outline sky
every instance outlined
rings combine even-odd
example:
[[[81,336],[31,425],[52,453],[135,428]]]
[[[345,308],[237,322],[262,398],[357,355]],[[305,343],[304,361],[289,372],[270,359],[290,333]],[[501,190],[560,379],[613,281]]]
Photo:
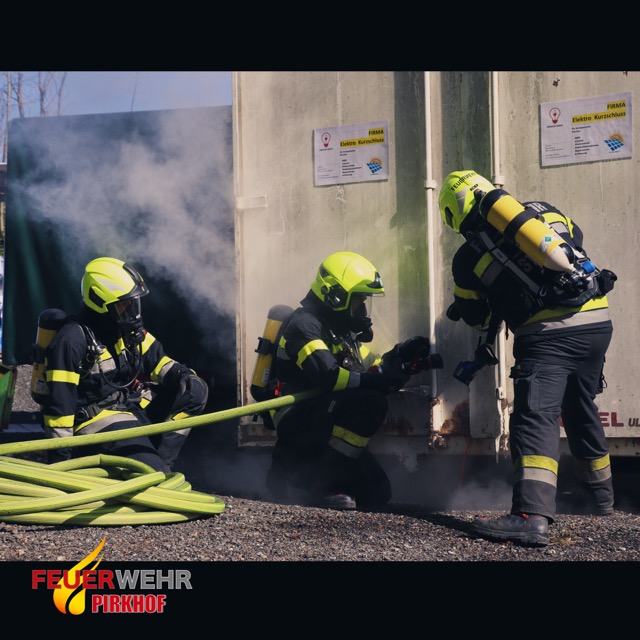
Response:
[[[219,71],[70,71],[67,76],[64,87],[63,115],[76,115],[216,106],[231,105],[231,72]]]

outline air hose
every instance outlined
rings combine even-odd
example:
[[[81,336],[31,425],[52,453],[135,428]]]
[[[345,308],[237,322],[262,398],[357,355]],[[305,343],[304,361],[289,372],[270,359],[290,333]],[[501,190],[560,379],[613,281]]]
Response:
[[[276,409],[319,395],[322,391],[315,389],[209,414],[104,433],[18,442],[0,445],[0,522],[25,524],[99,526],[109,526],[176,523],[221,513],[226,505],[219,497],[193,490],[182,473],[173,472],[166,474],[138,461],[129,458],[100,454],[72,459],[50,465],[10,456],[36,451],[76,447],[161,433],[212,424]]]

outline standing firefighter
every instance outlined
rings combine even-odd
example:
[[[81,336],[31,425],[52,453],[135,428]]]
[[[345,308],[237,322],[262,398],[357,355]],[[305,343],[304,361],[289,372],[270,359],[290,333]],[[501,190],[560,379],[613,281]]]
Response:
[[[511,513],[496,519],[476,518],[471,529],[482,538],[515,541],[528,545],[546,545],[549,538],[549,524],[555,520],[561,418],[576,465],[576,480],[585,512],[604,516],[613,512],[614,500],[610,459],[604,431],[594,399],[601,389],[604,358],[613,333],[606,294],[613,286],[615,273],[596,269],[582,249],[583,234],[576,223],[550,204],[538,201],[521,204],[474,171],[457,171],[446,177],[438,200],[444,223],[466,239],[453,258],[454,301],[446,315],[481,330],[492,326],[490,342],[494,341],[496,329],[503,320],[514,335],[512,377],[514,384],[514,402],[510,420],[510,450],[515,473]],[[474,363],[462,363],[454,375],[468,385],[477,367],[495,363],[490,343],[479,346]]]
[[[277,394],[291,394],[314,388],[322,389],[326,394],[277,410],[272,418],[278,437],[272,455],[272,465],[267,477],[268,488],[277,499],[285,498],[290,487],[302,491],[309,504],[337,509],[385,505],[391,498],[391,487],[388,477],[367,447],[370,439],[379,429],[388,411],[387,394],[398,390],[408,381],[410,374],[434,365],[436,354],[430,355],[428,338],[417,337],[398,345],[381,357],[371,353],[365,344],[373,339],[372,323],[366,303],[374,297],[384,295],[384,286],[373,263],[356,253],[342,251],[331,255],[323,261],[309,291],[298,308],[284,321],[276,342],[277,348],[272,374]]]
[[[188,368],[165,355],[162,344],[144,328],[141,309],[141,298],[149,293],[149,289],[137,271],[117,258],[101,257],[87,263],[81,284],[82,307],[78,316],[66,316],[45,351],[46,386],[35,398],[41,405],[46,435],[50,438],[120,430],[170,420],[174,420],[200,414],[204,409],[208,395],[207,384]],[[99,452],[136,459],[164,472],[171,469],[187,437],[189,429],[180,429],[156,436],[131,438],[81,449],[83,455]],[[51,461],[69,458],[71,449],[56,449],[49,452]]]

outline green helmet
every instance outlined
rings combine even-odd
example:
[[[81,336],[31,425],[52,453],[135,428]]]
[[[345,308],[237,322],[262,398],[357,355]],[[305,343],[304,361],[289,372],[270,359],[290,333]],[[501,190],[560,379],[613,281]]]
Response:
[[[464,233],[468,224],[474,219],[477,212],[476,191],[480,190],[484,194],[496,188],[492,183],[472,170],[463,170],[450,173],[445,179],[439,194],[439,208],[444,224],[458,233]]]
[[[345,251],[332,254],[321,263],[316,277],[310,288],[315,294],[326,306],[335,311],[342,311],[348,309],[353,295],[371,296],[376,295],[384,295],[384,287],[379,274],[373,264],[361,255],[352,252]]]
[[[115,303],[134,298],[138,299],[149,293],[149,289],[138,272],[120,260],[108,257],[101,257],[91,261],[86,265],[81,284],[81,290],[83,301],[86,306],[100,314],[106,313],[115,306]]]

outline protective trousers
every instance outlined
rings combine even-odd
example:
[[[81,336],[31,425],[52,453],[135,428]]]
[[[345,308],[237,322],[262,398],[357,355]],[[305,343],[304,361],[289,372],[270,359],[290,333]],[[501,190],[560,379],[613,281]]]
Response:
[[[148,435],[87,446],[81,449],[83,455],[91,455],[99,453],[103,453],[115,456],[126,457],[133,459],[148,465],[158,471],[169,473],[170,469],[166,462],[162,459]],[[128,429],[146,425],[146,421],[139,420],[131,413],[131,419],[114,422],[101,429],[98,433],[103,433]]]
[[[177,420],[201,414],[204,410],[208,399],[208,388],[205,382],[200,377],[193,376],[192,383],[184,393],[158,385],[151,387],[144,392],[141,404],[144,408],[144,414],[149,423],[154,424],[171,420]],[[158,453],[168,468],[172,469],[190,433],[190,429],[186,428],[151,436],[151,441],[156,448]]]
[[[353,494],[359,504],[384,504],[389,501],[391,494],[390,484],[385,472],[367,448],[369,438],[377,432],[388,411],[388,404],[385,395],[376,390],[359,388],[323,396],[291,406],[275,417],[278,437],[273,453],[273,464],[282,468],[286,467],[290,484],[312,492],[316,486],[331,491],[338,491]]]
[[[612,336],[611,325],[595,329],[570,332],[549,332],[516,338],[514,345],[515,365],[511,371],[514,387],[514,408],[510,418],[510,449],[516,477],[513,488],[512,513],[544,514],[551,522],[555,519],[561,417],[569,448],[582,474],[582,480],[598,504],[613,507],[613,488],[608,448],[597,406],[594,401],[601,379],[605,355]]]

